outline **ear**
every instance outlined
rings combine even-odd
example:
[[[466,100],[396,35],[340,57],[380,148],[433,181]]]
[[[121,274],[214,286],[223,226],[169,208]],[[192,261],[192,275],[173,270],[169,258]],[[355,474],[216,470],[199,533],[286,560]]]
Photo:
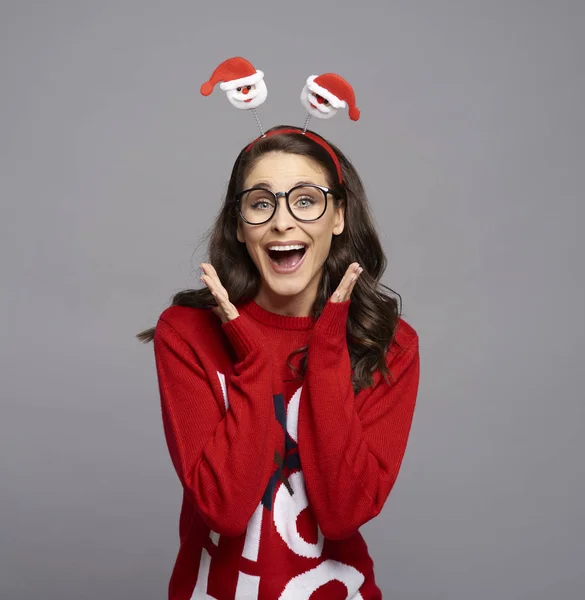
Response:
[[[245,241],[242,229],[242,221],[238,217],[237,222],[237,239],[240,243],[244,243]]]
[[[341,203],[339,207],[335,208],[334,224],[333,231],[333,235],[338,235],[342,233],[344,229],[344,220],[345,208],[344,203]]]

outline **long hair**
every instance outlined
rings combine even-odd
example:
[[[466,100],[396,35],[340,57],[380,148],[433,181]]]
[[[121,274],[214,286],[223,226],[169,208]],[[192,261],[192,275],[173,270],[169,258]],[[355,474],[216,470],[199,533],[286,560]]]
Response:
[[[343,203],[345,212],[344,228],[341,234],[333,236],[329,254],[324,264],[317,295],[312,307],[311,316],[318,317],[352,262],[358,262],[364,268],[352,291],[347,324],[347,340],[353,374],[352,383],[355,394],[373,384],[372,374],[378,369],[388,383],[386,353],[395,338],[396,328],[401,315],[401,296],[380,282],[387,261],[374,225],[368,202],[361,179],[352,164],[336,146],[327,142],[338,157],[342,171],[343,185],[339,184],[335,165],[329,154],[320,144],[299,133],[283,133],[260,138],[247,153],[245,147],[238,156],[233,167],[224,202],[211,228],[207,233],[209,262],[213,265],[231,301],[235,305],[254,299],[260,290],[260,275],[245,247],[237,238],[237,207],[233,201],[235,195],[242,187],[245,177],[259,158],[270,152],[282,152],[296,154],[312,159],[325,170],[329,184],[336,196],[334,200],[336,207]],[[210,309],[218,304],[207,287],[180,291],[173,296],[171,304],[201,309]],[[306,370],[308,345],[290,353],[286,363],[297,378],[303,379]],[[153,340],[155,327],[139,332],[136,337],[145,343]],[[290,360],[297,352],[302,354],[299,369],[291,365]],[[384,292],[383,288],[396,295],[398,299]],[[285,127],[280,125],[268,131]]]

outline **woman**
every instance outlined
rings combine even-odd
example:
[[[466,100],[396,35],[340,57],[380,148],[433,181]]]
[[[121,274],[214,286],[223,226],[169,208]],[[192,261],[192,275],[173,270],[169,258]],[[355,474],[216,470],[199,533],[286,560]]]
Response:
[[[184,489],[179,528],[180,547],[169,585],[169,598],[263,599],[382,598],[374,578],[373,562],[358,528],[379,514],[398,475],[411,426],[419,380],[418,335],[401,317],[397,301],[380,290],[386,259],[374,228],[360,177],[341,151],[313,132],[278,126],[241,151],[235,163],[225,199],[210,235],[209,262],[201,263],[203,289],[179,292],[153,328],[138,335],[144,342],[153,338],[164,429],[172,461]]]

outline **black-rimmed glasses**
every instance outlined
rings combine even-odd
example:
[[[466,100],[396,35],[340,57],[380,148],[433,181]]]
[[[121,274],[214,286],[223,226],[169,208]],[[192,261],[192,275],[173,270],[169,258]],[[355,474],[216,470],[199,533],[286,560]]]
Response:
[[[305,222],[314,221],[320,218],[325,212],[327,208],[327,198],[329,194],[336,196],[329,188],[313,184],[302,184],[292,188],[287,192],[276,192],[260,187],[251,188],[237,193],[234,198],[237,203],[239,214],[245,222],[253,225],[262,224],[270,220],[275,213],[279,197],[285,197],[288,210],[295,219]]]

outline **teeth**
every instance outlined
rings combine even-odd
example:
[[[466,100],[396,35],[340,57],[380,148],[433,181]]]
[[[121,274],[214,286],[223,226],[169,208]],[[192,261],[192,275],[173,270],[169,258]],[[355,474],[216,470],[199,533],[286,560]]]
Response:
[[[275,246],[269,247],[266,249],[271,250],[282,251],[300,249],[304,249],[304,245],[289,245],[287,246]]]

